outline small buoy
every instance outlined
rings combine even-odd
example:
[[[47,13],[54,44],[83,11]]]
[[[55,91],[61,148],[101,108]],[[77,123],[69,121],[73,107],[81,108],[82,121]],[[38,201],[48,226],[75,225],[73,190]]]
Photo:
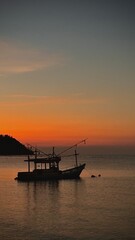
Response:
[[[95,175],[91,175],[91,178],[95,178],[96,176]]]

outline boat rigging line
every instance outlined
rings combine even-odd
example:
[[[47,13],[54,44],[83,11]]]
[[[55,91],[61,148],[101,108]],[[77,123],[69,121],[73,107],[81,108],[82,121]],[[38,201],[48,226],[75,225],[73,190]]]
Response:
[[[28,148],[34,152],[34,154],[38,154],[41,155],[42,154],[48,157],[52,154],[48,154],[42,151],[36,147],[32,146],[31,144],[27,144]]]
[[[42,151],[36,147],[32,146],[31,144],[27,144],[27,147],[31,150],[33,151],[34,155],[42,155],[40,154],[47,156],[49,158],[50,157],[54,157],[55,156],[60,157],[61,155],[62,154],[75,147],[77,148],[78,145],[82,143],[86,144],[86,140],[89,138],[85,138],[87,139],[84,139],[77,143],[73,145],[68,148],[67,148],[61,152],[57,154],[55,154],[54,150],[54,146],[53,149],[53,153],[52,154],[48,154],[43,151]],[[72,155],[72,156],[75,155],[79,155],[75,152],[76,153]],[[71,156],[71,155],[69,155],[67,156]],[[67,157],[65,156],[64,156],[62,157]]]
[[[86,140],[89,138],[85,138],[87,139],[84,139],[81,141],[75,144],[64,150],[58,154],[56,155],[59,156],[69,150],[73,148],[73,147],[77,147],[78,145],[82,143],[86,144]]]

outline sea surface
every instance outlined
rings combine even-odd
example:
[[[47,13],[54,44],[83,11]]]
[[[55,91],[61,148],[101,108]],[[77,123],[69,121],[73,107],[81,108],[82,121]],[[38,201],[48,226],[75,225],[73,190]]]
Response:
[[[86,147],[77,149],[80,153],[78,160],[81,163],[86,163],[86,169],[82,172],[80,180],[62,180],[58,181],[22,183],[14,180],[18,172],[27,169],[27,165],[24,162],[25,156],[19,157],[15,156],[11,157],[0,157],[0,239],[7,240],[95,240],[135,240],[135,149],[131,148],[121,148]],[[61,166],[62,169],[70,167],[74,165],[74,159],[71,157],[64,157]],[[97,177],[91,179],[92,174]],[[102,177],[98,177],[99,173]]]

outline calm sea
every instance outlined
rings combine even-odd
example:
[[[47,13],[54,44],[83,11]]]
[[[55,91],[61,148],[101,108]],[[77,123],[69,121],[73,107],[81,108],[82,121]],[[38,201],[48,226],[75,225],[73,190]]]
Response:
[[[86,168],[81,175],[81,179],[77,180],[64,180],[53,182],[22,183],[14,180],[18,171],[23,171],[25,168],[24,157],[0,157],[0,239],[7,240],[87,240],[135,240],[135,150],[122,148],[92,148],[86,147],[81,149],[79,157],[79,162],[86,162]],[[61,164],[61,168],[66,168],[74,164],[73,159],[69,158],[64,158]],[[96,175],[96,178],[91,178],[92,174]],[[101,177],[97,176],[101,173]]]

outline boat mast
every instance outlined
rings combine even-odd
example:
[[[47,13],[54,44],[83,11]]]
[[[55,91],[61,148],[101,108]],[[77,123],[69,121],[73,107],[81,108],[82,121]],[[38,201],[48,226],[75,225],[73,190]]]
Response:
[[[76,150],[75,151],[75,156],[76,168],[78,165],[78,159],[77,158],[78,154]]]
[[[52,156],[54,157],[55,156],[55,152],[54,147],[53,145],[53,151]]]
[[[30,172],[30,158],[28,154],[28,172]]]

